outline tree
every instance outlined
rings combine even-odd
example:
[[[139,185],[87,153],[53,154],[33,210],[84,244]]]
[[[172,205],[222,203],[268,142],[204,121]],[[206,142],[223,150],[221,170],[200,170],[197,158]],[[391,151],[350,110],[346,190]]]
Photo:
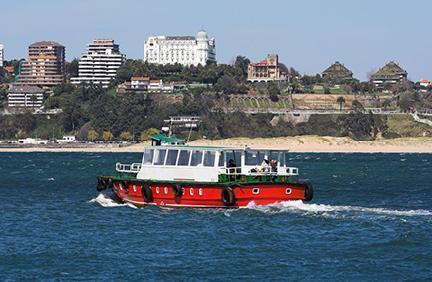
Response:
[[[66,131],[71,131],[76,129],[74,128],[78,128],[86,122],[85,114],[82,110],[81,106],[81,102],[77,99],[73,97],[68,98],[70,99],[66,99],[62,105],[63,113],[63,126]]]
[[[413,106],[413,100],[410,96],[410,93],[404,93],[400,95],[399,104],[401,110],[405,112],[406,112],[410,109],[409,108]]]
[[[32,103],[32,108],[34,112],[35,106],[35,105],[37,101],[38,100],[36,95],[31,95],[30,99]]]
[[[114,136],[113,135],[110,131],[104,131],[102,137],[104,141],[110,141],[112,140]]]
[[[391,99],[385,99],[381,104],[381,106],[385,109],[386,109],[390,107],[392,102],[391,103]]]
[[[123,131],[119,136],[120,139],[126,141],[131,141],[133,138],[132,134],[128,131]]]
[[[237,56],[235,61],[234,64],[234,68],[241,74],[241,78],[244,80],[246,80],[248,73],[248,65],[250,64],[250,60],[247,57],[243,56]]]
[[[69,78],[73,77],[77,77],[78,76],[79,64],[79,60],[75,58],[70,62],[66,62],[65,67],[65,72],[67,77]]]
[[[340,111],[342,111],[343,107],[343,105],[344,105],[346,101],[344,97],[343,96],[339,96],[337,99],[337,103],[338,103],[340,107]]]
[[[14,121],[15,127],[21,131],[25,131],[27,133],[33,131],[37,126],[36,119],[34,115],[28,112],[27,113],[16,115],[14,117]]]
[[[364,106],[357,100],[353,100],[352,103],[352,110],[356,112],[363,112],[364,110]]]
[[[94,130],[93,129],[89,131],[87,137],[87,139],[93,142],[99,137],[98,133]]]
[[[355,140],[374,140],[377,136],[379,132],[384,133],[388,130],[386,122],[382,120],[382,118],[374,115],[370,112],[369,114],[357,113],[351,113],[347,115],[340,115],[338,120],[346,131],[345,133],[349,136]]]
[[[267,91],[271,101],[275,102],[279,101],[280,90],[275,82],[269,82],[267,85]]]

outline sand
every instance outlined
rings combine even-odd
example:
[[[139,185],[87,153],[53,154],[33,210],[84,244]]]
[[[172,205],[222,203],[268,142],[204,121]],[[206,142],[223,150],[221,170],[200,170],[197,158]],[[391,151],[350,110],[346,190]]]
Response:
[[[219,140],[199,140],[190,142],[189,145],[193,145],[241,147],[246,145],[252,148],[262,148],[287,149],[294,152],[336,152],[353,153],[357,152],[366,153],[432,153],[432,137],[426,137],[385,139],[374,141],[355,141],[349,138],[343,137],[300,136],[295,137],[265,138],[235,138]],[[0,148],[0,152],[137,152],[141,153],[146,146],[149,146],[149,142],[145,142],[124,147],[111,147],[103,145],[83,148]]]

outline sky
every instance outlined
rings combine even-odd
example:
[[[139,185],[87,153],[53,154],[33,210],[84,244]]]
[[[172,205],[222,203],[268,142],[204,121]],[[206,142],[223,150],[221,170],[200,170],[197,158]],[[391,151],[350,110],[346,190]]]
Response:
[[[144,38],[153,35],[194,35],[203,27],[216,41],[216,55],[219,63],[231,63],[237,55],[247,56],[251,61],[259,61],[269,53],[277,53],[281,62],[296,69],[302,74],[313,74],[320,73],[337,59],[353,71],[356,78],[365,80],[368,74],[384,65],[387,61],[394,60],[407,70],[411,80],[432,79],[432,37],[430,33],[432,1],[426,0],[304,0],[298,1],[284,0],[219,0],[215,1],[193,0],[159,0],[155,1],[121,0],[12,0],[1,0],[0,10],[2,22],[0,30],[0,44],[5,45],[5,60],[26,57],[28,45],[35,41],[54,40],[66,46],[66,59],[79,58],[91,40],[99,38],[114,39],[128,58],[143,59]]]

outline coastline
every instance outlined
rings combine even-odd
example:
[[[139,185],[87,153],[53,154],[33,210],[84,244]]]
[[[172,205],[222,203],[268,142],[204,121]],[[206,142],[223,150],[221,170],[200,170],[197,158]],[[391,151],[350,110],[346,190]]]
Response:
[[[417,137],[390,139],[384,139],[373,141],[355,141],[346,137],[303,136],[297,136],[295,137],[257,138],[245,138],[243,137],[218,140],[198,140],[189,142],[189,145],[202,146],[215,146],[242,147],[246,145],[253,148],[260,148],[265,149],[269,148],[276,149],[287,149],[293,152],[318,153],[432,153],[432,137]],[[133,152],[142,153],[144,148],[150,145],[149,141],[122,147],[115,147],[107,145],[103,145],[74,148],[61,147],[57,148],[37,147],[15,148],[0,148],[0,153],[11,152],[111,152],[115,153],[120,152]]]

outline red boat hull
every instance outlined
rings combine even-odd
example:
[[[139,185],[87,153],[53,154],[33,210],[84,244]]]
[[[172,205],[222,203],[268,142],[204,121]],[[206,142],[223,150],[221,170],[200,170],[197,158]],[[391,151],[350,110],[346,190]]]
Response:
[[[183,207],[206,208],[235,208],[247,206],[252,201],[258,205],[266,205],[284,201],[297,200],[311,200],[313,191],[309,183],[266,183],[246,184],[230,186],[224,185],[202,185],[198,184],[194,185],[187,184],[182,186],[169,183],[161,183],[113,181],[112,185],[112,189],[117,196],[124,202],[139,207],[145,207],[149,205],[155,205],[163,207]],[[181,191],[175,191],[180,187]]]

